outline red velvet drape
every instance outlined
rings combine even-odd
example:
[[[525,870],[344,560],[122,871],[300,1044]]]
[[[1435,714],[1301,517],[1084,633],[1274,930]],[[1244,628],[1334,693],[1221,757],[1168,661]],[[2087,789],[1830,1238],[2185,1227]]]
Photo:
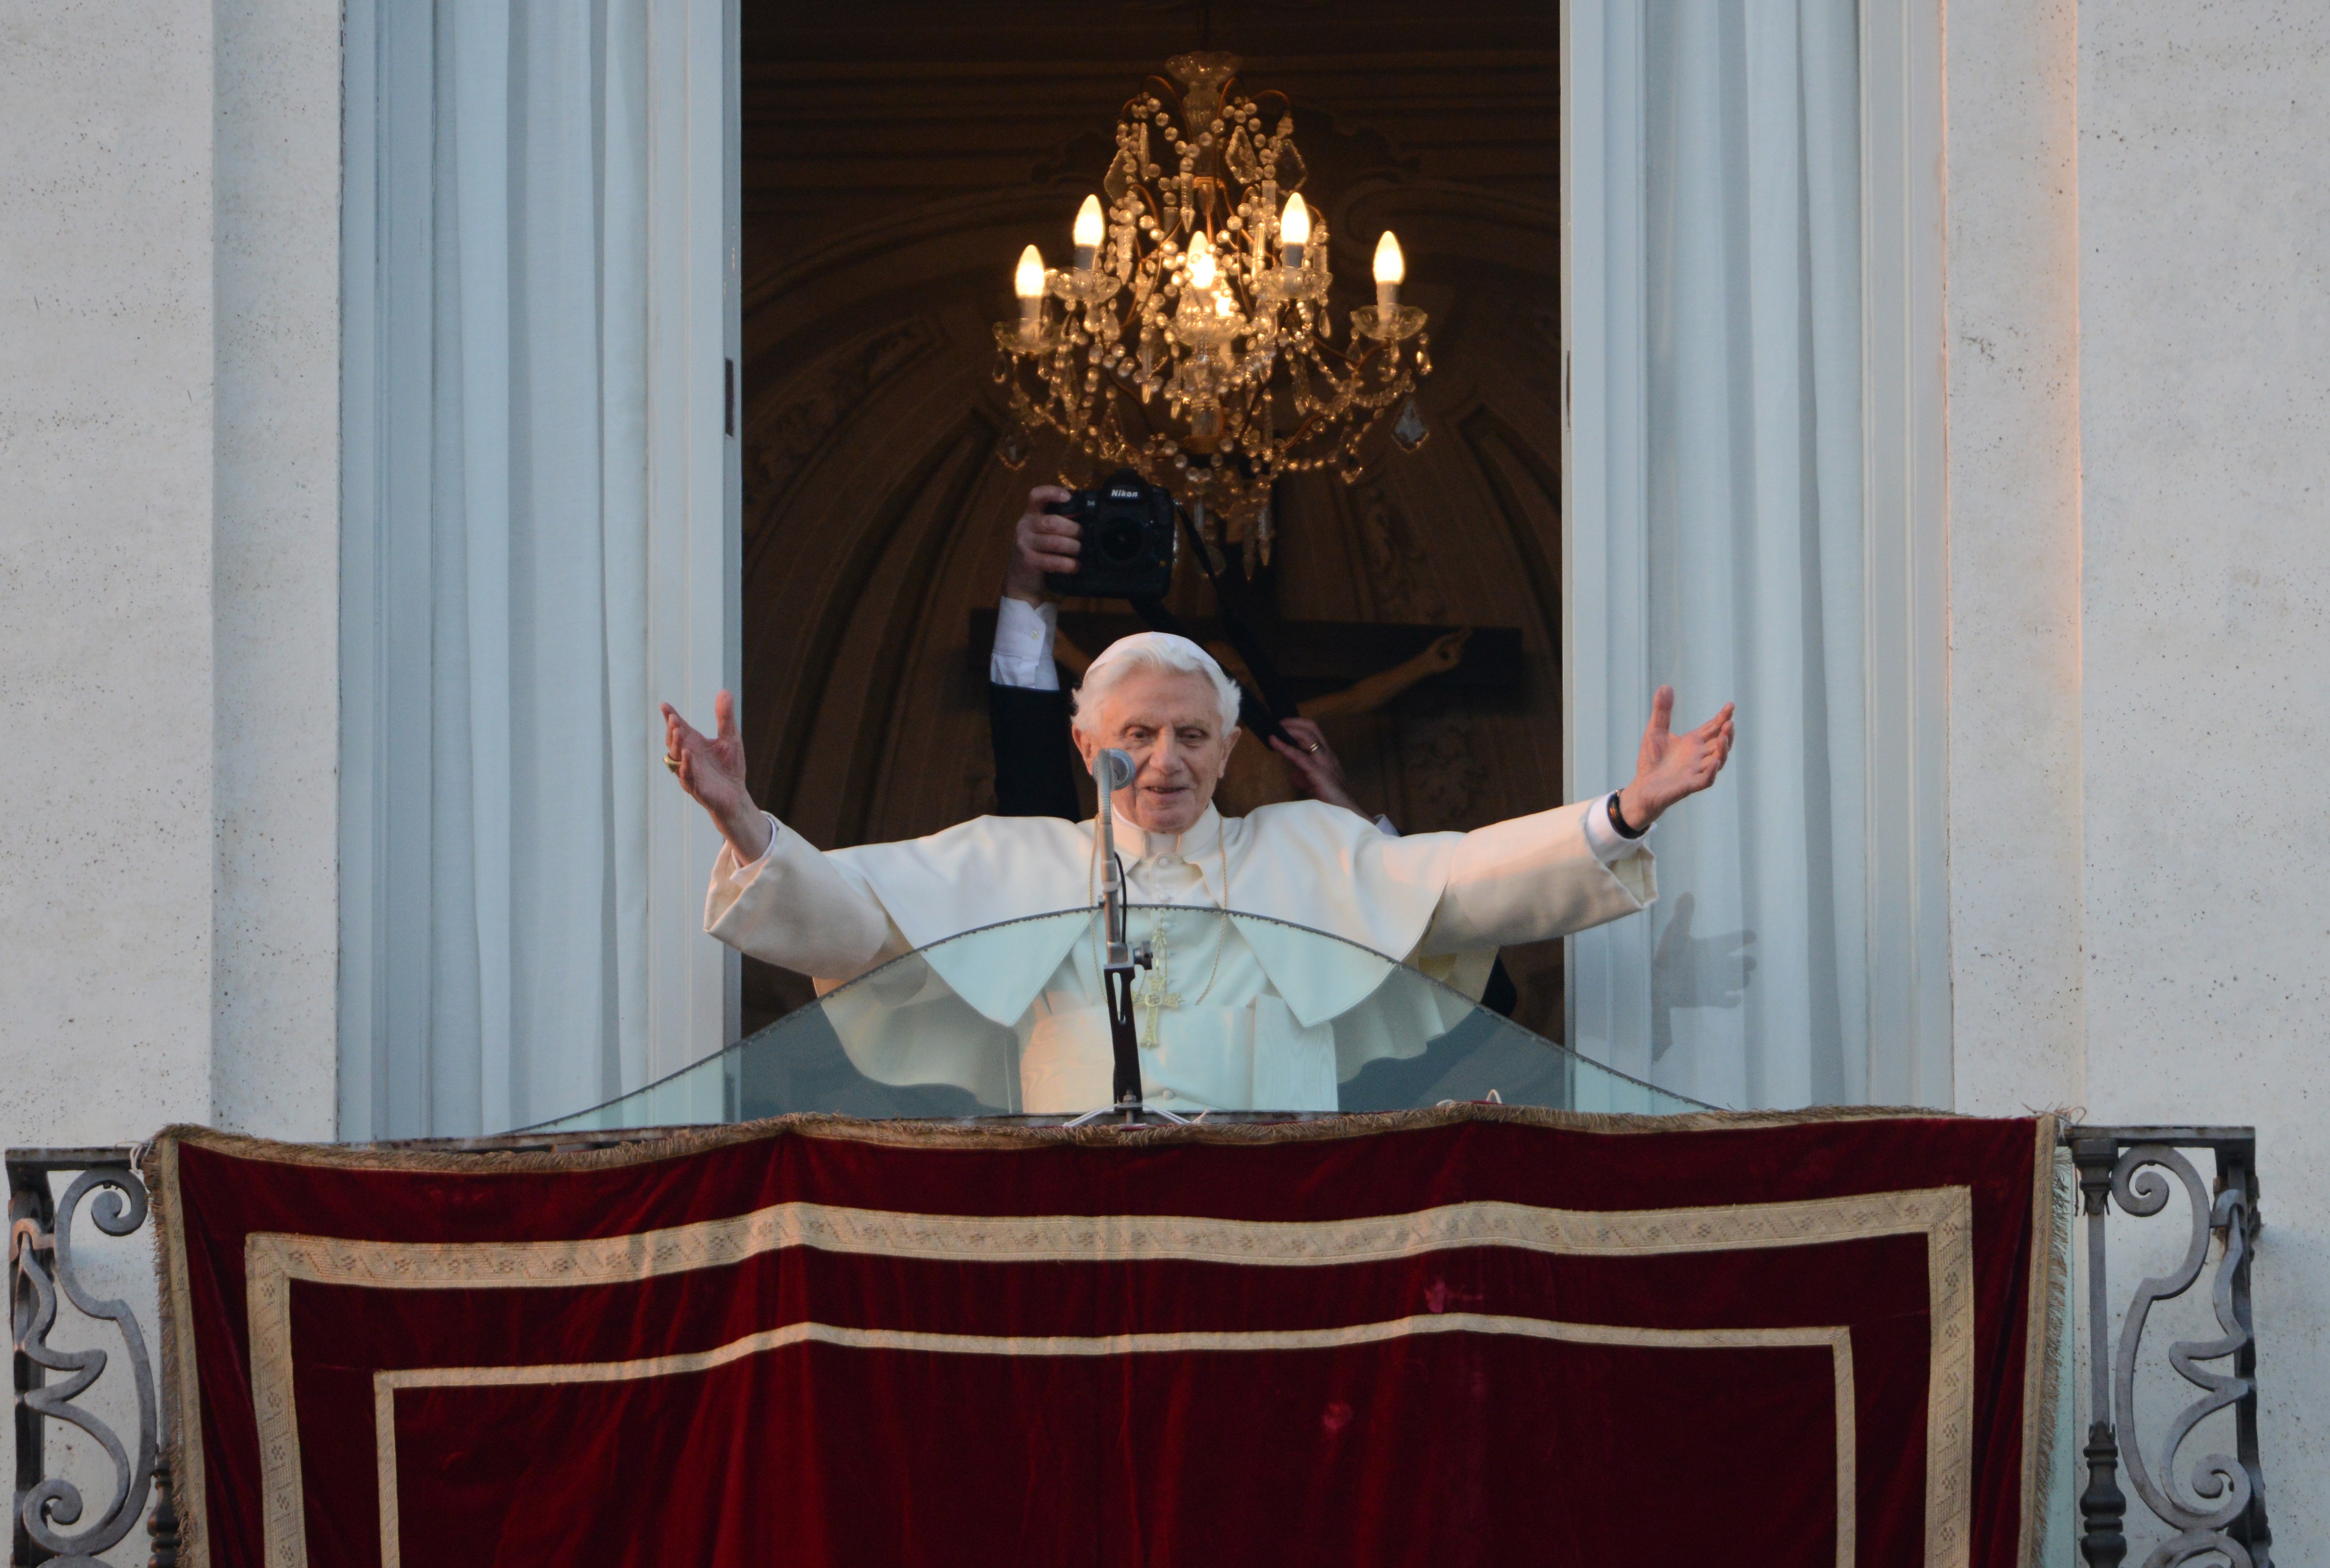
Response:
[[[1691,1119],[1673,1130],[1591,1130],[1549,1113],[1462,1107],[1265,1131],[1069,1135],[783,1121],[601,1154],[450,1157],[321,1151],[185,1131],[160,1145],[166,1294],[194,1530],[211,1563],[412,1564],[1447,1563],[2017,1564],[2024,1540],[2025,1438],[2045,1256],[2044,1125],[1951,1118]]]

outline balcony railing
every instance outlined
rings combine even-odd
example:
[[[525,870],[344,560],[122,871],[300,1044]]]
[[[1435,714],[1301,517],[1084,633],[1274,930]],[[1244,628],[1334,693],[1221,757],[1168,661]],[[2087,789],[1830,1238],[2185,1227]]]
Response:
[[[7,1151],[9,1297],[11,1303],[14,1468],[10,1563],[82,1568],[124,1541],[143,1519],[152,1541],[152,1564],[174,1568],[177,1558],[177,1519],[169,1497],[154,1362],[137,1314],[128,1299],[96,1296],[84,1288],[76,1253],[76,1226],[83,1215],[107,1236],[128,1237],[144,1229],[149,1215],[148,1195],[129,1147]],[[49,1459],[48,1429],[52,1423],[75,1427],[111,1461],[111,1489],[99,1511]],[[134,1393],[137,1427],[128,1442],[82,1398],[111,1374]],[[119,1355],[109,1348],[62,1349],[58,1319],[68,1305],[85,1323],[119,1339]],[[53,1187],[58,1177],[66,1182],[61,1197]]]
[[[2270,1547],[2259,1448],[2250,1268],[2260,1226],[2252,1128],[2071,1127],[2065,1137],[2076,1169],[2085,1233],[2086,1303],[2083,1348],[2088,1372],[2087,1484],[2079,1497],[2081,1554],[2089,1568],[2117,1568],[2128,1552],[2122,1472],[2151,1515],[2174,1534],[2154,1546],[2143,1568],[2166,1568],[2217,1554],[2233,1568],[2270,1568]],[[2218,1332],[2212,1337],[2171,1341],[2164,1355],[2174,1374],[2198,1392],[2160,1428],[2139,1419],[2136,1392],[2148,1365],[2146,1337],[2155,1308],[2193,1289],[2214,1252],[2210,1303]],[[2126,1299],[2115,1345],[2107,1223],[2113,1208],[2134,1219],[2182,1215],[2189,1227],[2180,1255],[2165,1272],[2144,1278]],[[2204,1422],[2230,1412],[2234,1452],[2202,1452],[2181,1485],[2176,1475],[2185,1448]],[[2202,1149],[2213,1157],[2212,1179],[2206,1180],[2189,1156]],[[2142,1439],[2145,1431],[2163,1431],[2156,1449]]]
[[[2084,1214],[2085,1303],[2076,1328],[2088,1377],[2085,1488],[2079,1497],[2079,1553],[2088,1568],[2118,1568],[2128,1552],[2126,1482],[2165,1535],[2141,1568],[2170,1568],[2214,1556],[2234,1568],[2271,1568],[2259,1445],[2249,1271],[2259,1223],[2253,1129],[2069,1126],[2064,1132]],[[145,1229],[150,1207],[133,1148],[10,1150],[6,1155],[15,1464],[10,1565],[81,1568],[119,1552],[142,1519],[156,1568],[175,1568],[178,1535],[148,1337],[129,1302],[87,1290],[76,1263],[76,1227],[84,1220],[108,1237],[127,1238]],[[2127,1221],[2183,1214],[2190,1230],[2168,1271],[2143,1279],[2119,1306],[2111,1292],[2107,1223],[2115,1209]],[[73,1427],[109,1461],[111,1478],[99,1508],[64,1476],[46,1443],[51,1425]],[[2147,1340],[2158,1306],[2187,1294],[2207,1272],[2217,1333],[2204,1339]],[[2199,1393],[2165,1421],[2138,1421],[2136,1394],[2164,1366]],[[496,1148],[571,1147],[629,1141],[638,1132],[487,1139]],[[2175,1472],[2196,1432],[2221,1431],[2230,1422],[2233,1452],[2203,1452],[2181,1484]],[[102,1388],[136,1409],[135,1433],[116,1431],[83,1396]],[[110,1337],[105,1347],[62,1349],[92,1329]],[[59,1335],[59,1316],[68,1309],[83,1320],[75,1335]],[[2205,1177],[2192,1157],[2206,1150],[2215,1168]],[[2059,1488],[2071,1478],[2059,1461]]]

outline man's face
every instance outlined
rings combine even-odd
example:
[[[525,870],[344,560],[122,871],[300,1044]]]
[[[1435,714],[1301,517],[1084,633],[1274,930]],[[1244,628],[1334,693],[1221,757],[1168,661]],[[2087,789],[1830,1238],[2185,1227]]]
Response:
[[[1181,833],[1195,825],[1211,801],[1238,733],[1222,725],[1212,682],[1198,673],[1141,669],[1123,676],[1101,704],[1095,733],[1074,732],[1088,770],[1100,749],[1113,746],[1131,753],[1137,770],[1132,785],[1116,792],[1116,809],[1151,833]]]

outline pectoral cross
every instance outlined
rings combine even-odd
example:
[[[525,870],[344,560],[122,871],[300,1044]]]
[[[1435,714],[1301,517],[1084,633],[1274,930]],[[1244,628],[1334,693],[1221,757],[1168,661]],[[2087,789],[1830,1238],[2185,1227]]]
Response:
[[[1134,989],[1134,1007],[1146,1015],[1143,1024],[1143,1044],[1154,1048],[1158,1044],[1163,1010],[1179,1010],[1183,998],[1170,989],[1170,938],[1161,924],[1150,941],[1153,961],[1149,974]]]

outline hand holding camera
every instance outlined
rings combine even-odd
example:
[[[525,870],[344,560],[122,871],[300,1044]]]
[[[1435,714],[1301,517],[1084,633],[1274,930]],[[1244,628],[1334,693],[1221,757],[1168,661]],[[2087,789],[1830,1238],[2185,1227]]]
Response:
[[[1049,506],[1070,500],[1074,493],[1062,486],[1038,486],[1030,490],[1027,507],[1016,523],[1014,544],[1007,569],[1004,591],[1007,596],[1035,605],[1043,601],[1047,574],[1071,574],[1077,569],[1081,528],[1073,519],[1048,511]]]
[[[1038,486],[1029,493],[1029,510],[1018,521],[1006,593],[1036,603],[1045,590],[1065,597],[1138,600],[1161,599],[1171,588],[1176,546],[1176,505],[1169,491],[1144,482],[1132,470],[1120,470],[1096,487],[1070,491],[1056,486]]]

